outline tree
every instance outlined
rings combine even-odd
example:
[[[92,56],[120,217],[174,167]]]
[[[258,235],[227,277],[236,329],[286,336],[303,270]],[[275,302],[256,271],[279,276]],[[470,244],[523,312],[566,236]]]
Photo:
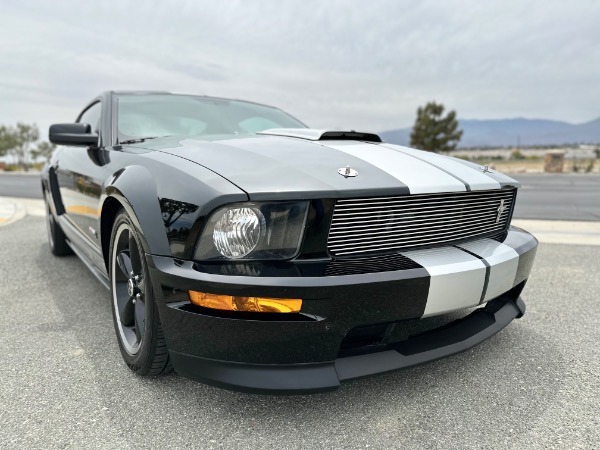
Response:
[[[16,146],[17,142],[15,130],[13,127],[7,127],[1,124],[0,129],[0,157],[6,154]]]
[[[444,117],[444,105],[433,102],[429,102],[423,107],[419,107],[417,111],[417,117],[411,133],[411,138],[410,142],[411,146],[424,150],[435,152],[449,151],[455,149],[462,136],[463,131],[459,129],[455,111],[450,111]]]
[[[187,214],[194,213],[198,208],[198,206],[193,204],[175,200],[167,198],[161,198],[159,201],[160,207],[162,211],[162,216],[165,226],[169,227],[175,223],[182,215]]]
[[[31,125],[19,122],[14,129],[16,144],[8,153],[12,155],[17,159],[19,165],[26,171],[28,167],[30,148],[33,143],[39,139],[39,131],[36,124]]]
[[[16,158],[18,163],[23,169],[27,170],[28,166],[30,149],[32,144],[39,139],[39,131],[37,125],[31,125],[19,122],[16,126],[6,127],[8,126],[0,126],[0,155],[9,154]]]
[[[36,159],[40,157],[44,158],[47,163],[49,161],[56,146],[53,144],[45,141],[38,144],[31,152],[32,157]]]

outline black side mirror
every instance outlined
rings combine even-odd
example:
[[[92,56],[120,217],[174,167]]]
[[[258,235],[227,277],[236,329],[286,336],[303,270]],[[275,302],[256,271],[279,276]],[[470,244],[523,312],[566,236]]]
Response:
[[[50,126],[49,133],[49,138],[50,142],[58,145],[93,146],[98,145],[98,135],[91,132],[91,125],[82,123],[68,123],[66,124],[55,124]]]

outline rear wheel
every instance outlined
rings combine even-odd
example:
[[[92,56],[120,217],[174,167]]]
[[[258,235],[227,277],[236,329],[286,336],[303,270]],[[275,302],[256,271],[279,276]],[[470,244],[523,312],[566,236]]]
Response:
[[[113,318],[119,346],[124,360],[131,370],[140,375],[158,375],[172,370],[168,351],[162,331],[157,307],[147,267],[143,255],[141,240],[126,212],[122,210],[116,217],[112,231],[110,247],[109,270],[113,303]]]
[[[65,235],[62,229],[54,217],[51,210],[49,201],[46,192],[45,196],[46,212],[46,225],[49,245],[52,253],[56,256],[61,256],[72,255],[73,252],[68,243]]]

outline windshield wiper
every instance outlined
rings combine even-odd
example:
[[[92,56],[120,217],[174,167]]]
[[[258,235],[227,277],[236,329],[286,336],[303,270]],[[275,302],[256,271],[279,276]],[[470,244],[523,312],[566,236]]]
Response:
[[[149,137],[143,137],[131,139],[123,141],[120,141],[119,144],[130,144],[141,143],[147,140],[154,139],[162,137],[167,137],[165,136],[151,136]]]

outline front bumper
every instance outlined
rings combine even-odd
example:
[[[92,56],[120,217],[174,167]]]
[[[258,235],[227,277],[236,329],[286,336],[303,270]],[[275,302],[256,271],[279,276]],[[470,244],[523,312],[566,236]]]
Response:
[[[537,246],[535,238],[522,230],[512,227],[502,242],[484,239],[459,246],[407,252],[402,255],[415,263],[402,270],[334,276],[311,276],[311,269],[257,271],[251,275],[222,275],[202,270],[195,264],[147,254],[147,260],[159,306],[162,325],[175,369],[181,374],[207,383],[238,390],[287,393],[312,392],[335,389],[341,381],[412,366],[463,351],[490,337],[525,312],[524,305],[519,296],[529,275]],[[196,307],[188,302],[187,289],[220,294],[303,299],[302,313],[296,314],[228,313]],[[458,318],[453,316],[470,308],[477,308],[467,316]],[[431,323],[443,317],[438,326]]]
[[[508,296],[489,302],[485,308],[478,309],[465,318],[440,329],[412,337],[402,342],[387,346],[383,351],[339,358],[330,362],[279,365],[239,363],[207,359],[182,353],[171,351],[171,358],[174,366],[180,374],[209,384],[230,389],[250,392],[273,393],[307,393],[327,391],[337,389],[342,381],[398,370],[425,363],[464,351],[491,337],[510,323],[513,319],[522,317],[525,312],[525,303],[518,297],[515,301]]]

